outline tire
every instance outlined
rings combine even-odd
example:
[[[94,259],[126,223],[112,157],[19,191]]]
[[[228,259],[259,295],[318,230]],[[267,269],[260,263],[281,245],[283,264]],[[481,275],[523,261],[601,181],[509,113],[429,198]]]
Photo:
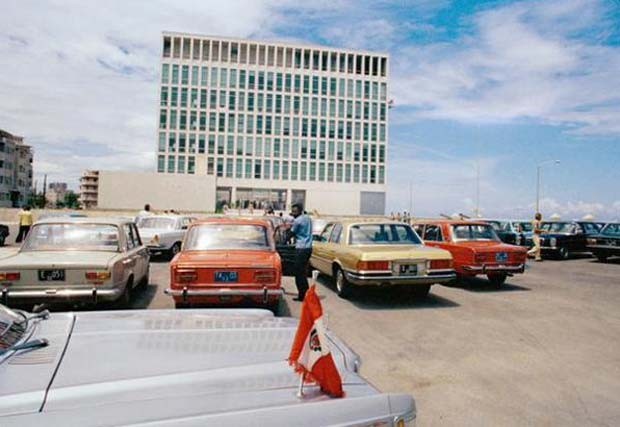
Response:
[[[499,274],[495,275],[489,275],[487,276],[490,283],[494,286],[499,288],[500,287],[504,284],[507,278],[507,274]]]
[[[565,248],[563,247],[558,249],[558,255],[559,259],[563,260],[567,260],[569,257],[569,251]]]
[[[608,258],[608,256],[604,254],[597,254],[595,255],[599,262],[604,263],[606,263]]]
[[[181,250],[181,243],[179,242],[175,242],[169,251],[169,259],[171,259],[175,257]]]
[[[123,294],[116,300],[115,304],[116,308],[125,309],[130,308],[132,292],[133,284],[133,277],[130,277],[125,287]]]
[[[348,281],[342,269],[338,267],[335,267],[334,282],[336,287],[336,291],[339,297],[346,299],[350,297],[352,292],[351,285]]]
[[[1,247],[5,246],[6,236],[0,236],[0,247]]]
[[[279,312],[280,303],[280,299],[278,299],[277,302],[272,303],[268,303],[266,306],[267,309],[273,312],[273,314],[277,316]]]
[[[414,298],[418,299],[422,299],[427,297],[430,291],[431,287],[431,285],[416,285],[411,288],[411,294]]]
[[[189,304],[180,302],[175,302],[175,309],[184,309],[189,307]]]

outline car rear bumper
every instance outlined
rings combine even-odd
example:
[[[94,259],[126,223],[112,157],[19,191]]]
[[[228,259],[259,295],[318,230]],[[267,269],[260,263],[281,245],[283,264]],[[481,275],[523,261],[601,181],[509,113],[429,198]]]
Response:
[[[354,285],[365,286],[405,285],[409,285],[413,286],[418,285],[427,285],[447,283],[456,279],[456,273],[451,270],[449,272],[433,274],[411,276],[402,276],[385,274],[379,275],[363,274],[347,271],[345,273],[347,280]]]
[[[185,302],[192,298],[201,297],[248,297],[257,299],[261,299],[265,302],[271,299],[283,297],[282,296],[284,292],[282,288],[274,289],[265,287],[258,289],[244,289],[224,288],[202,289],[193,289],[186,287],[182,289],[174,289],[168,288],[164,290],[164,293],[171,296],[179,299]]]
[[[480,274],[500,274],[504,273],[509,274],[518,274],[524,272],[525,264],[518,264],[520,265],[507,266],[501,265],[495,266],[493,265],[489,266],[485,265],[479,266],[475,266],[467,265],[462,267],[462,270],[467,273]]]
[[[120,297],[124,290],[122,287],[106,288],[102,289],[94,286],[88,289],[84,288],[77,289],[65,288],[56,289],[24,290],[16,289],[13,287],[3,287],[1,290],[0,301],[7,303],[10,301],[17,302],[37,302],[41,301],[50,302],[77,302],[92,303],[114,301]]]

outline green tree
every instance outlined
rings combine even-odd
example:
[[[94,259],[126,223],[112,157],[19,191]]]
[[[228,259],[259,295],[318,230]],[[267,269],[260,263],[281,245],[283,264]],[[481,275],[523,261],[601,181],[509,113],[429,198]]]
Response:
[[[65,194],[64,201],[64,206],[70,209],[79,209],[80,207],[79,198],[77,194],[75,192],[71,191],[67,191]]]

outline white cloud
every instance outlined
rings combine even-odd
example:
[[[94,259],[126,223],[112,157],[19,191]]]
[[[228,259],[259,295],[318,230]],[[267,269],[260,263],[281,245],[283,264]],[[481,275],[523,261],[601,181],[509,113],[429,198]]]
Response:
[[[620,47],[601,44],[597,35],[602,34],[609,24],[605,20],[605,10],[601,2],[593,0],[556,0],[545,2],[527,1],[480,12],[472,20],[472,32],[455,43],[440,43],[423,46],[406,46],[395,56],[392,67],[394,76],[393,91],[397,106],[416,107],[409,119],[433,118],[458,120],[468,122],[500,122],[531,118],[547,123],[575,126],[573,131],[583,134],[620,135],[620,59]]]

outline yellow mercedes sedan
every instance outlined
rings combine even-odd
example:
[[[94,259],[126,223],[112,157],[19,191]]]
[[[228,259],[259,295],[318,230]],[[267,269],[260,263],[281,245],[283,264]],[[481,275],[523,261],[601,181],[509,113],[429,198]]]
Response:
[[[450,282],[456,279],[451,253],[444,250],[425,246],[421,239],[409,225],[393,221],[377,220],[360,222],[360,221],[347,220],[329,222],[315,241],[310,262],[312,267],[322,273],[334,278],[338,295],[343,298],[349,297],[354,286],[408,286],[416,296],[423,297],[427,295],[432,285]]]

